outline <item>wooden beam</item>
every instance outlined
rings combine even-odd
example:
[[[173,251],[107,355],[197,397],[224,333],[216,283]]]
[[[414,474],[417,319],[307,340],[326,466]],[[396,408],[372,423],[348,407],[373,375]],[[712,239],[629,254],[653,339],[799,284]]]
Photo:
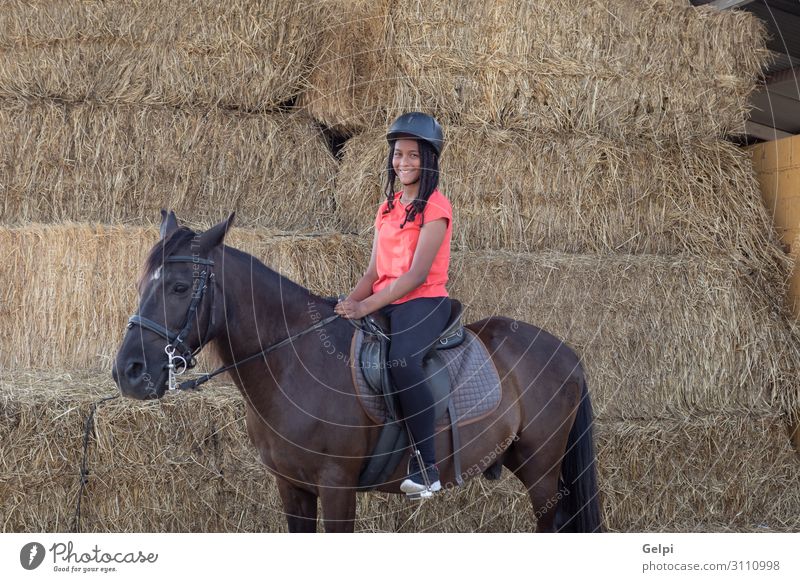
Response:
[[[787,137],[791,137],[793,134],[786,132],[761,124],[750,121],[746,121],[746,133],[749,135],[762,140],[771,141]]]
[[[800,78],[800,67],[795,66],[795,67],[774,72],[768,75],[764,80],[764,84],[768,85],[788,81],[794,81],[796,84]]]
[[[754,1],[755,0],[715,0],[705,5],[716,8],[720,10],[724,10],[736,8],[746,5]]]

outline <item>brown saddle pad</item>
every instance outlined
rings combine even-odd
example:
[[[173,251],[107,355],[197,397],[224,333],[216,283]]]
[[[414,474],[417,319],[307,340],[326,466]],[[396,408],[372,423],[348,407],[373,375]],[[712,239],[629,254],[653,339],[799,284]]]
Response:
[[[463,343],[456,347],[438,351],[446,363],[451,386],[451,396],[454,400],[458,426],[469,424],[488,415],[498,407],[501,399],[501,387],[499,375],[486,348],[474,332],[464,327],[465,337]],[[357,329],[352,340],[350,358],[353,380],[360,403],[370,418],[377,424],[384,424],[387,418],[385,403],[382,396],[377,395],[369,388],[361,370],[358,357],[365,333]],[[436,431],[449,428],[448,414],[444,414],[437,421]]]

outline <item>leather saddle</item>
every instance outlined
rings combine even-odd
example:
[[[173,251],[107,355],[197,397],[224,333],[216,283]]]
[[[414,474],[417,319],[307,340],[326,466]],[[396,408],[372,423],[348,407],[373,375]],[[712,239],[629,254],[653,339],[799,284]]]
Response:
[[[402,418],[390,370],[392,363],[388,361],[390,342],[390,328],[388,320],[382,312],[375,312],[362,319],[362,328],[365,333],[357,364],[361,369],[368,386],[377,395],[383,397],[387,408],[387,422],[383,426],[377,446],[365,463],[359,479],[359,487],[367,489],[372,488],[387,480],[405,454],[409,441]],[[450,381],[445,362],[437,351],[456,347],[464,341],[465,335],[461,318],[463,307],[459,301],[451,299],[451,313],[444,330],[427,350],[423,360],[423,368],[435,405],[435,420],[439,419],[449,410],[453,444],[456,481],[460,485],[462,480],[458,453],[460,446],[452,398]]]
[[[445,362],[437,353],[438,350],[452,348],[461,344],[465,338],[461,318],[463,307],[459,301],[451,299],[451,313],[444,330],[437,339],[428,349],[423,359],[423,369],[435,403],[435,420],[441,418],[447,408],[451,388]],[[364,318],[365,326],[372,338],[365,338],[359,357],[359,363],[367,383],[377,395],[394,393],[390,370],[392,363],[387,361],[390,342],[389,321],[383,313],[377,312]],[[392,420],[400,417],[391,405],[389,410]]]

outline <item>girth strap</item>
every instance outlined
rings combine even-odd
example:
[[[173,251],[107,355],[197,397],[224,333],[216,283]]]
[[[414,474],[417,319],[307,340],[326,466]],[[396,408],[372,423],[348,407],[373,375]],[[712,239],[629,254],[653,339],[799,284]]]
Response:
[[[456,414],[455,404],[455,400],[451,392],[448,404],[448,410],[451,426],[451,434],[453,449],[453,463],[456,485],[460,487],[463,483],[463,479],[461,470],[460,455],[461,451],[460,440],[458,429],[458,418]]]

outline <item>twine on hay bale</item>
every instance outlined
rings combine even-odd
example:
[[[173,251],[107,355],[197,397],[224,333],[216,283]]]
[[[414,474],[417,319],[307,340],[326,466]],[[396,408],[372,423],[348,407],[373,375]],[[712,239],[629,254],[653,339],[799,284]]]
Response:
[[[0,221],[6,223],[82,221],[153,223],[160,220],[159,208],[168,207],[197,220],[218,220],[225,211],[237,210],[237,224],[314,231],[331,221],[333,180],[338,166],[311,119],[295,114],[247,115],[215,109],[204,112],[134,106],[65,105],[42,101],[31,104],[8,100],[0,105],[0,123],[5,129],[1,151],[0,182],[5,185],[6,197],[0,213]]]
[[[178,4],[162,0],[151,2],[103,1],[32,3],[12,0],[0,16],[0,96],[16,98],[57,98],[61,100],[181,106],[216,106],[254,111],[271,110],[299,94],[319,47],[319,35],[330,3],[309,2],[233,0],[222,4],[213,0],[189,0]]]
[[[475,1],[452,3],[375,4],[367,7],[360,0],[344,3],[324,43],[338,50],[323,51],[300,101],[316,119],[349,134],[412,109],[428,110],[449,123],[489,124],[543,131],[588,131],[616,136],[721,135],[743,132],[747,109],[747,99],[764,64],[772,56],[765,46],[766,28],[760,20],[747,12],[701,10],[675,0],[578,2],[573,0],[539,2],[517,1],[498,4]]]
[[[83,500],[82,519],[83,531],[285,531],[285,520],[273,478],[260,463],[244,428],[244,401],[232,386],[215,381],[213,386],[199,393],[180,393],[152,403],[117,399],[98,407],[89,447],[89,479]],[[619,421],[598,417],[595,424],[602,505],[609,530],[618,531],[794,531],[800,526],[800,467],[787,441],[782,421],[775,413],[747,412],[709,415],[672,415],[661,418]],[[60,373],[34,375],[15,372],[0,375],[0,461],[3,465],[0,494],[4,531],[68,531],[78,486],[83,422],[95,400],[116,390],[107,373],[101,377]],[[479,478],[421,505],[396,496],[376,492],[359,495],[356,531],[533,531],[534,516],[523,487],[507,472],[494,484]]]

